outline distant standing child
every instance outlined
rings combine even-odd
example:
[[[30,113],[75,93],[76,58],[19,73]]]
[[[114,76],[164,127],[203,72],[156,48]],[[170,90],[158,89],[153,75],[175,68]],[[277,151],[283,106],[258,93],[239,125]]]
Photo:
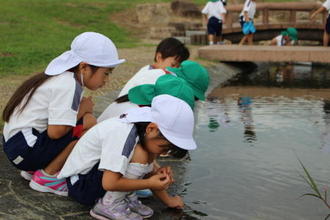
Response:
[[[207,23],[207,28],[209,45],[217,44],[218,43],[222,33],[222,26],[225,22],[226,9],[225,9],[222,1],[218,0],[210,0],[205,6],[202,11],[202,13],[204,17],[205,23]]]
[[[256,12],[256,1],[254,0],[246,0],[242,11],[240,15],[240,22],[243,32],[244,35],[239,44],[239,45],[243,45],[247,40],[248,44],[249,45],[253,45],[253,35],[255,31],[254,24],[253,20]],[[243,30],[245,25],[249,27],[250,30],[247,30],[245,34],[245,30]]]
[[[27,179],[31,179],[29,187],[42,192],[51,192],[63,196],[67,196],[66,180],[57,179],[57,175],[77,141],[84,131],[96,124],[96,120],[92,114],[93,110],[93,101],[89,98],[82,98],[84,86],[93,91],[103,86],[114,67],[125,61],[118,59],[117,49],[111,40],[102,34],[91,32],[86,32],[76,36],[71,45],[71,50],[65,52],[50,62],[44,73],[39,73],[27,80],[18,88],[5,107],[3,114],[3,119],[5,123],[3,131],[4,137],[4,151],[11,162],[16,168],[22,170],[21,175]]]
[[[311,15],[311,19],[314,19],[316,15],[323,12],[324,11],[328,11],[329,14],[327,19],[326,24],[324,28],[323,41],[323,46],[326,46],[326,48],[329,44],[330,25],[330,0],[326,0],[320,8]]]
[[[133,219],[138,220],[152,216],[153,212],[150,208],[140,203],[132,191],[144,189],[152,189],[155,195],[169,207],[182,209],[184,204],[180,196],[171,196],[165,191],[173,181],[171,172],[167,168],[153,169],[153,161],[161,154],[168,151],[175,146],[187,150],[193,150],[197,147],[193,138],[194,118],[192,109],[185,101],[169,95],[160,95],[152,99],[151,107],[134,108],[119,117],[112,118],[99,123],[88,131],[79,141],[69,157],[59,175],[62,178],[67,177],[69,195],[80,203],[88,205],[96,204],[89,214],[98,219]],[[192,92],[190,95],[189,99],[193,99]],[[147,174],[147,178],[142,178]]]
[[[128,91],[132,88],[139,85],[146,84],[155,84],[156,80],[163,75],[170,73],[166,71],[166,67],[179,67],[183,61],[188,59],[190,55],[189,51],[183,43],[178,40],[174,38],[166,38],[160,42],[156,49],[154,59],[155,63],[151,65],[147,65],[143,67],[128,81],[120,92],[118,98],[128,94]],[[109,118],[118,115],[113,115],[113,111],[121,111],[115,105],[114,103],[108,106],[102,113],[98,118],[98,122]]]

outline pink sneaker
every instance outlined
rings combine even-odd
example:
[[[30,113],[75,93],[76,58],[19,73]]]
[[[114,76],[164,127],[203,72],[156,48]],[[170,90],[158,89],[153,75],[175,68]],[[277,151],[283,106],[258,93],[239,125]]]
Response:
[[[55,177],[50,176],[46,175],[40,170],[37,171],[36,170],[30,182],[29,186],[33,189],[40,192],[48,192],[56,194],[62,196],[68,196],[68,191],[66,181],[65,179],[58,179]]]
[[[23,171],[23,169],[20,173],[21,177],[23,177],[25,180],[30,181],[31,180],[33,175],[35,171]]]

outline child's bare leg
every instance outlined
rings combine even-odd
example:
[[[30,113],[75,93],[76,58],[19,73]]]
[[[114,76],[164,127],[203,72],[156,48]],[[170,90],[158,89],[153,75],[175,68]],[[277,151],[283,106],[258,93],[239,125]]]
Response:
[[[325,31],[324,30],[323,41],[323,46],[327,47],[329,43],[329,34]]]
[[[67,158],[73,149],[77,141],[72,141],[67,147],[48,164],[44,170],[47,174],[53,175],[60,171],[62,168]]]
[[[44,168],[44,171],[48,174],[53,175],[60,171],[62,168],[67,158],[70,154],[74,147],[77,142],[78,141],[73,141],[69,144],[68,144],[66,148],[58,155]],[[90,113],[88,113],[83,116],[83,133],[96,124],[96,118]]]
[[[248,37],[248,45],[253,45],[253,34],[249,34]]]
[[[247,38],[247,35],[244,35],[239,44],[239,45],[243,45],[245,42]]]
[[[214,35],[210,34],[208,36],[208,41],[210,45],[214,44],[215,39],[213,38],[215,38]]]

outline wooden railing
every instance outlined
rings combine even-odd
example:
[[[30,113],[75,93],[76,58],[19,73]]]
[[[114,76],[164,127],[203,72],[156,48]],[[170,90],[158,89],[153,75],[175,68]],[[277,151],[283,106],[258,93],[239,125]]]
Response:
[[[257,13],[259,14],[261,13],[262,18],[257,20],[256,25],[257,29],[265,29],[270,28],[275,25],[282,24],[286,24],[286,26],[298,27],[304,27],[308,28],[310,26],[312,27],[316,25],[319,28],[323,28],[327,17],[327,12],[323,13],[321,22],[317,19],[312,21],[310,20],[306,21],[306,20],[302,21],[297,18],[297,12],[307,12],[309,17],[314,10],[318,9],[322,5],[317,3],[301,2],[294,2],[272,3],[257,3]],[[224,33],[228,33],[235,30],[230,29],[235,29],[240,26],[238,25],[239,17],[239,13],[242,11],[243,5],[230,5],[227,7],[226,24],[224,27]],[[285,12],[289,12],[288,20],[283,23],[278,22],[272,23],[270,22],[271,12],[280,12],[278,11]],[[237,25],[234,24],[237,23]]]

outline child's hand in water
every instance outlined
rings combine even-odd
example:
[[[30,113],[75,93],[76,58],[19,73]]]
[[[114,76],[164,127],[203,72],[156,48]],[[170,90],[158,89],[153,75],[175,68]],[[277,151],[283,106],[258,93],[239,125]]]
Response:
[[[184,208],[184,203],[181,197],[179,196],[172,196],[174,197],[170,197],[166,205],[171,208],[182,209]]]
[[[150,189],[155,190],[166,190],[169,186],[171,183],[171,178],[166,174],[159,173],[154,175],[149,178],[148,177],[150,185]]]
[[[84,113],[93,113],[94,102],[92,101],[92,97],[90,96],[88,97],[83,97],[80,103],[80,107],[79,107],[81,112]]]
[[[159,174],[165,174],[169,176],[170,178],[171,183],[169,184],[171,184],[176,181],[174,180],[173,176],[173,173],[171,167],[167,166],[166,167],[162,167],[158,169],[156,173]]]

